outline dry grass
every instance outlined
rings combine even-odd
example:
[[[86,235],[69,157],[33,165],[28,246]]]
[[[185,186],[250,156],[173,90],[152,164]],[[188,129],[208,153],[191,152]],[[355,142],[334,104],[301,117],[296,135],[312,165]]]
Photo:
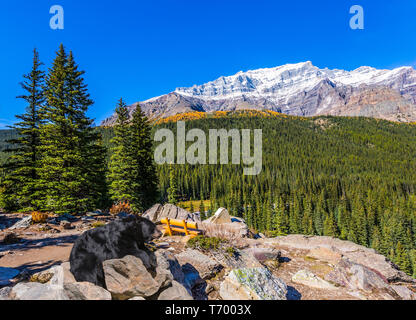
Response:
[[[246,244],[242,238],[240,234],[240,226],[237,224],[222,224],[202,223],[201,227],[204,232],[205,236],[218,238],[226,241],[234,246],[238,248],[244,247]]]

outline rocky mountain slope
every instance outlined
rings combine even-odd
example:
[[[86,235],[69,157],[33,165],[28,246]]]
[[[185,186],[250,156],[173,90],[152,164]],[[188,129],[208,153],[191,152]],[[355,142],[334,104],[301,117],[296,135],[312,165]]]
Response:
[[[201,85],[188,88],[177,88],[174,92],[139,103],[145,113],[152,119],[163,118],[180,113],[196,111],[206,112],[248,109],[265,109],[298,116],[334,115],[343,116],[364,116],[404,122],[411,122],[416,121],[416,71],[411,67],[403,67],[391,70],[380,70],[369,67],[361,67],[353,71],[322,69],[318,68],[309,61],[296,64],[289,64],[273,68],[261,69],[238,73],[232,76],[222,77],[214,81]],[[116,119],[115,115],[103,121],[102,125],[107,126],[113,125]],[[137,103],[129,107],[131,112],[135,109]]]

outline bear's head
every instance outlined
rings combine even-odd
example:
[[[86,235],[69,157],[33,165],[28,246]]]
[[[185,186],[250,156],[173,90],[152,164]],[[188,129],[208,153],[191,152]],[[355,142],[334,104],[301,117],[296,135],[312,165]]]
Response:
[[[126,223],[135,230],[135,236],[139,242],[148,242],[153,240],[159,238],[162,234],[157,228],[155,224],[149,220],[145,218],[135,216],[131,216],[123,219],[123,223]]]

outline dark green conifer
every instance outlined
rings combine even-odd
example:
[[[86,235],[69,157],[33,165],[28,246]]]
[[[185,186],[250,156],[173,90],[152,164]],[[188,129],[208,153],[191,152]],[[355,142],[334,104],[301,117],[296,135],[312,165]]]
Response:
[[[26,93],[18,97],[27,103],[26,113],[15,117],[20,121],[9,128],[16,130],[18,137],[7,142],[13,146],[6,150],[10,155],[8,160],[4,167],[5,176],[3,179],[3,201],[7,209],[17,209],[25,211],[36,210],[38,207],[36,200],[38,196],[38,171],[40,155],[39,148],[40,144],[39,137],[39,126],[41,121],[39,114],[40,108],[44,102],[43,88],[44,82],[44,72],[40,69],[42,65],[39,59],[39,55],[36,49],[34,49],[33,56],[33,63],[31,72],[24,76],[25,81],[20,84]]]

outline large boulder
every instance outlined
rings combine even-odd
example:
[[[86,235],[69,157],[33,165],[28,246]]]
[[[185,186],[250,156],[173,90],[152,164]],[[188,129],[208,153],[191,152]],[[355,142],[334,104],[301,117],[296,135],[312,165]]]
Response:
[[[192,296],[189,292],[186,287],[183,286],[183,285],[176,281],[172,281],[172,283],[170,287],[161,292],[159,296],[158,295],[158,300],[163,300],[167,301],[174,300],[193,300]]]
[[[138,296],[148,298],[158,293],[160,289],[169,286],[172,282],[167,272],[157,273],[155,277],[146,269],[141,259],[133,256],[127,256],[121,259],[106,260],[103,264],[106,284],[107,288],[111,293],[114,299],[119,300],[126,300]]]
[[[160,204],[155,204],[143,214],[143,217],[155,223],[160,222],[160,220],[159,216],[162,210],[163,210],[163,206]]]
[[[68,296],[65,293],[64,288],[58,285],[44,284],[34,282],[30,282],[26,283],[22,282],[14,286],[10,293],[11,299],[16,300],[69,300]]]
[[[174,254],[167,250],[157,250],[155,254],[157,261],[157,273],[162,274],[166,274],[167,278],[177,282],[184,286],[189,291],[187,292],[191,293],[190,288],[186,282],[185,275],[180,264],[174,255]]]
[[[278,250],[273,248],[272,248],[251,247],[253,248],[244,249],[243,251],[244,251],[256,258],[259,262],[264,263],[271,261],[276,261],[278,262],[281,256],[281,251]]]
[[[232,220],[230,215],[227,209],[223,208],[219,208],[216,212],[211,218],[207,219],[209,221],[206,221],[215,224],[219,224],[232,223]]]
[[[266,268],[247,268],[245,269],[233,269],[230,273],[220,285],[220,296],[225,300],[287,300],[286,296],[287,294],[287,286],[281,279],[277,278]]]
[[[6,300],[10,300],[11,298],[10,299],[10,295],[12,288],[13,287],[5,287],[0,289],[0,301]]]
[[[157,204],[151,208],[144,213],[143,217],[148,219],[155,223],[160,222],[161,219],[166,218],[181,220],[191,221],[196,222],[201,222],[200,216],[197,214],[189,212],[172,204],[165,204],[164,206]]]
[[[34,274],[31,278],[31,282],[38,282],[44,284],[58,285],[62,287],[66,284],[77,282],[74,277],[70,271],[70,263],[66,262],[59,265],[51,268]]]
[[[348,288],[352,290],[361,290],[367,292],[371,292],[375,290],[384,289],[388,289],[389,285],[387,279],[382,276],[381,274],[362,265],[354,262],[346,258],[343,258],[338,265],[336,265],[334,270],[326,275],[325,278],[327,280],[337,284]]]
[[[185,276],[185,283],[188,287],[192,288],[215,276],[219,272],[223,269],[222,265],[213,259],[204,254],[197,250],[188,249],[176,255],[176,257],[181,266]]]
[[[300,284],[319,289],[334,290],[338,289],[337,288],[337,287],[326,281],[317,276],[308,270],[301,270],[294,274],[292,278],[292,282]]]
[[[250,231],[247,225],[243,220],[237,219],[233,219],[233,221],[229,223],[212,223],[209,218],[202,223],[202,228],[206,236],[213,237],[217,237],[231,241],[240,239],[250,237]]]
[[[111,293],[104,289],[91,283],[87,282],[79,282],[77,283],[69,283],[64,285],[65,294],[69,300],[111,300],[112,298]]]

